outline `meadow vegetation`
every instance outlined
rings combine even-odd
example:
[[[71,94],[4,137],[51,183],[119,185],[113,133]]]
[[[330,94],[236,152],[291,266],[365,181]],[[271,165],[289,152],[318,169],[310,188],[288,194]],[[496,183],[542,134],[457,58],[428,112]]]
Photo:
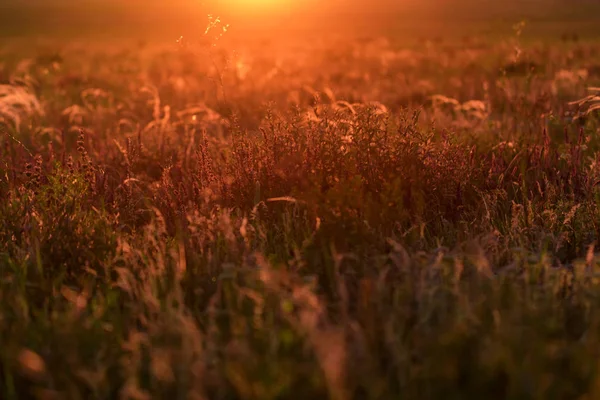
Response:
[[[600,224],[600,41],[583,40],[571,32],[524,43],[518,25],[500,41],[477,37],[424,40],[406,46],[384,37],[283,41],[229,41],[215,19],[204,42],[183,40],[161,48],[150,43],[99,45],[69,43],[47,44],[26,55],[8,42],[0,52],[0,397],[4,399],[368,399],[594,399],[600,395],[600,257],[597,251]]]

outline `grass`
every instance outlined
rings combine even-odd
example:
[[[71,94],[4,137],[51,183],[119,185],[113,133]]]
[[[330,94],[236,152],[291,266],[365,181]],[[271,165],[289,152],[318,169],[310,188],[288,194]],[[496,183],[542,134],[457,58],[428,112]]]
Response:
[[[314,398],[349,399],[446,398],[593,399],[600,395],[600,293],[598,239],[600,235],[600,125],[594,88],[600,86],[600,43],[558,36],[523,43],[518,28],[513,36],[497,39],[430,40],[408,46],[380,38],[233,42],[227,35],[210,37],[207,45],[179,43],[160,48],[146,44],[80,45],[63,42],[30,50],[4,46],[0,66],[0,397],[4,399],[107,399],[111,398],[262,399]]]

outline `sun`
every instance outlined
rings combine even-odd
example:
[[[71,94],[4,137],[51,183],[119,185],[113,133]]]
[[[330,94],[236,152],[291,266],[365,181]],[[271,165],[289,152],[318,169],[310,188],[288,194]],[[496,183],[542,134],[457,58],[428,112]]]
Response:
[[[304,2],[301,0],[219,0],[219,6],[228,12],[235,15],[248,15],[246,16],[261,14],[274,14],[284,12],[291,12],[297,9]]]
[[[281,7],[285,3],[290,1],[274,0],[232,0],[231,3],[238,6],[242,7],[253,8],[264,8]]]

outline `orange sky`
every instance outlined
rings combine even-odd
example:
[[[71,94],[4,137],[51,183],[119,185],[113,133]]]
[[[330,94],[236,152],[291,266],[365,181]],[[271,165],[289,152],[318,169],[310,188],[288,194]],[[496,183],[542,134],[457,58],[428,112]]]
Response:
[[[599,4],[597,0],[265,0],[0,0],[0,34],[9,26],[14,32],[35,31],[39,34],[68,30],[75,33],[86,31],[119,32],[124,35],[134,35],[146,32],[167,37],[182,34],[201,34],[206,28],[208,14],[221,17],[222,22],[231,26],[230,33],[252,30],[290,29],[307,31],[349,29],[361,34],[364,27],[407,29],[425,25],[433,21],[437,24],[457,21],[460,26],[497,19],[509,21],[505,25],[510,26],[510,22],[551,13],[570,20],[580,20],[584,17],[588,18],[599,13],[586,10],[581,4]],[[558,7],[557,4],[576,4],[576,6]]]

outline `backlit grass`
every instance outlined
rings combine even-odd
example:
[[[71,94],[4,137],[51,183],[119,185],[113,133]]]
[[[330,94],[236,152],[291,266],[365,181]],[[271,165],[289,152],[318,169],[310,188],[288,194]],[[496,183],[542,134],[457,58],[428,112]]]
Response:
[[[593,399],[600,395],[600,288],[597,246],[600,230],[600,148],[597,88],[600,84],[600,43],[568,35],[523,44],[517,26],[513,35],[502,39],[426,40],[406,47],[384,38],[347,38],[289,42],[227,41],[220,33],[203,43],[182,41],[160,48],[151,44],[48,44],[30,57],[15,47],[2,50],[0,64],[0,397],[4,399],[159,399],[421,399],[436,398]]]

